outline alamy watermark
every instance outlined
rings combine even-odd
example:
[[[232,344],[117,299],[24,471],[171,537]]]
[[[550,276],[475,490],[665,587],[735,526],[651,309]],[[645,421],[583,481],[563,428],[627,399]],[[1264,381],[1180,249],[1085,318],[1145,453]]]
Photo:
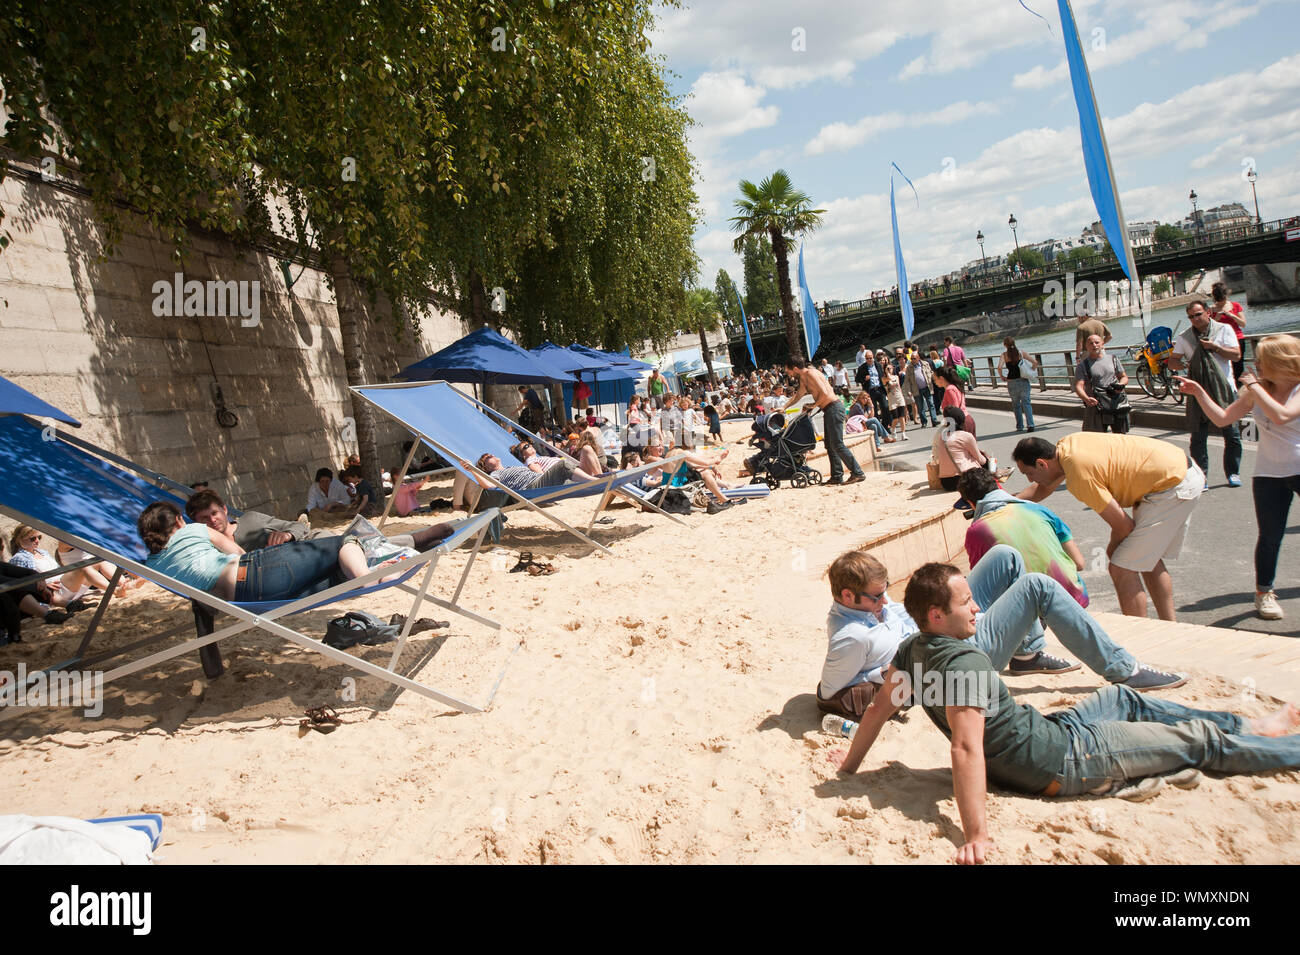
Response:
[[[1151,317],[1152,281],[1149,277],[1143,280],[1140,293],[1128,281],[1095,283],[1089,280],[1075,281],[1073,272],[1066,272],[1064,283],[1054,279],[1043,284],[1044,301],[1042,306],[1044,315],[1049,318],[1089,316],[1100,314],[1118,316],[1126,312],[1131,316],[1140,312],[1144,321]]]
[[[998,710],[999,689],[997,676],[992,670],[968,671],[923,670],[920,664],[914,664],[911,673],[899,670],[903,680],[896,684],[891,694],[891,703],[899,708],[911,703],[929,707],[972,706],[981,708],[987,716],[994,716]]]
[[[152,284],[152,292],[155,296],[152,305],[153,314],[157,317],[213,317],[240,316],[242,327],[257,327],[260,323],[260,281],[185,280],[183,272],[176,272],[171,281],[160,280]]]
[[[86,718],[97,718],[103,713],[103,672],[62,670],[49,672],[39,671],[29,675],[25,663],[20,663],[16,671],[0,671],[0,709],[12,707],[81,707]]]

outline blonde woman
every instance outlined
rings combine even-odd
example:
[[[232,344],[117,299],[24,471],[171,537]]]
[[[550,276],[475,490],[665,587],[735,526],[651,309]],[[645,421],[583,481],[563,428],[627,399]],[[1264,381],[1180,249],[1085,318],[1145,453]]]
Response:
[[[1031,390],[1030,375],[1037,370],[1038,366],[1034,359],[1020,352],[1013,337],[1008,336],[1004,340],[1004,349],[999,362],[999,372],[1007,383],[1017,432],[1027,431],[1031,433],[1035,430],[1030,394]]]
[[[1261,338],[1256,349],[1256,373],[1242,372],[1239,395],[1225,410],[1212,400],[1200,384],[1184,377],[1178,378],[1180,391],[1196,398],[1207,418],[1218,427],[1226,427],[1253,410],[1259,437],[1252,485],[1258,534],[1255,551],[1256,615],[1265,620],[1282,619],[1284,615],[1273,589],[1278,560],[1293,496],[1300,494],[1300,340],[1288,334]]]
[[[881,377],[882,387],[885,391],[889,410],[891,432],[898,435],[898,440],[907,441],[906,428],[907,415],[906,410],[906,402],[899,377],[895,374],[891,364],[887,361],[881,365]]]

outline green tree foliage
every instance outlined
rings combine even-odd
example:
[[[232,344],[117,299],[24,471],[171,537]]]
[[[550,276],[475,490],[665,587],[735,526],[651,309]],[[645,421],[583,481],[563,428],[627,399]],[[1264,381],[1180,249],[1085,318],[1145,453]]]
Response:
[[[776,261],[769,241],[766,235],[748,236],[742,249],[743,277],[745,288],[744,305],[748,316],[774,316],[780,307],[776,281]]]
[[[1070,250],[1062,257],[1062,261],[1053,264],[1069,270],[1090,264],[1100,253],[1095,246],[1082,246]]]
[[[1027,271],[1044,268],[1046,264],[1044,256],[1036,249],[1023,247],[1007,255],[1006,264],[1008,268],[1013,268],[1018,262],[1022,271]]]
[[[707,341],[706,333],[718,329],[721,318],[721,312],[718,300],[714,292],[704,288],[692,288],[687,291],[687,312],[692,330],[698,331],[700,340],[702,357],[705,363],[709,382],[714,388],[718,385]]]
[[[719,270],[715,279],[714,294],[720,311],[724,319],[729,322],[740,322],[740,307],[737,287],[724,268]]]
[[[120,233],[119,203],[128,204],[182,248],[194,223],[246,238],[279,227],[328,272],[335,289],[348,382],[356,385],[382,372],[365,366],[360,325],[381,293],[413,319],[431,298],[474,323],[495,317],[530,345],[546,337],[611,347],[670,336],[685,312],[685,286],[697,267],[690,240],[696,220],[692,160],[685,146],[686,115],[666,87],[660,62],[649,55],[650,0],[509,3],[450,0],[436,4],[334,4],[321,0],[264,0],[251,4],[132,0],[85,15],[76,7],[15,0],[0,20],[0,77],[10,118],[2,145],[33,157],[44,148],[77,165],[112,236]],[[366,407],[355,407],[362,461],[374,468],[378,457]]]
[[[1153,235],[1153,241],[1157,243],[1170,242],[1176,242],[1186,237],[1184,232],[1177,226],[1169,224],[1160,224],[1155,229]]]
[[[747,236],[765,234],[769,237],[776,262],[776,274],[788,345],[792,357],[803,357],[803,350],[797,318],[794,312],[788,264],[789,240],[813,231],[821,225],[821,214],[826,210],[812,208],[812,200],[807,194],[795,189],[785,170],[778,170],[757,185],[747,180],[740,180],[739,187],[742,197],[733,201],[738,214],[730,220],[737,237],[733,243],[735,252],[742,253]]]

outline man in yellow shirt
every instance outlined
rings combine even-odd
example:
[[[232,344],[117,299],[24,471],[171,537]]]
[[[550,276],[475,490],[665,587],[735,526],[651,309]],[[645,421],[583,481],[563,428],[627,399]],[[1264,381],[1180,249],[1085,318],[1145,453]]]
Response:
[[[1045,500],[1064,480],[1068,491],[1103,518],[1112,529],[1106,556],[1123,614],[1146,617],[1148,593],[1161,620],[1175,620],[1171,579],[1164,562],[1179,555],[1195,504],[1204,487],[1204,475],[1178,446],[1141,436],[1083,432],[1063,437],[1056,445],[1037,437],[1020,440],[1013,453],[1017,468],[1033,483],[1018,496],[1033,501]],[[1133,508],[1131,517],[1124,508]]]

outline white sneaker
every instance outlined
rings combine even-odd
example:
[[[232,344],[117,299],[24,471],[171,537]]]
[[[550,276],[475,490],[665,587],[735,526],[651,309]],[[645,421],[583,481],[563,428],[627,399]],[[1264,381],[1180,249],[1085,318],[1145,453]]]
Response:
[[[1284,618],[1284,613],[1279,604],[1275,593],[1271,591],[1263,593],[1256,593],[1255,600],[1256,617],[1267,620],[1279,620]]]

